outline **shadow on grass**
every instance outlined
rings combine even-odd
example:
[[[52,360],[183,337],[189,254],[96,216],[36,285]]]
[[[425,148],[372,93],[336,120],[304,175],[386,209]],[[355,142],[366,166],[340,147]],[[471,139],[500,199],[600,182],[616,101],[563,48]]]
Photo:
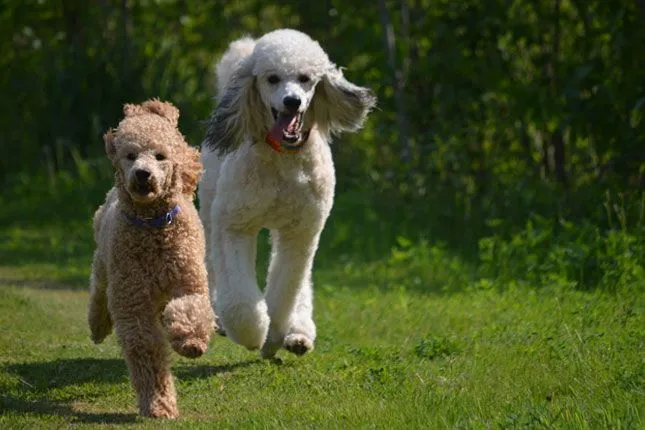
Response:
[[[104,359],[86,358],[84,359],[59,359],[47,362],[9,364],[5,367],[6,371],[19,377],[22,382],[33,390],[39,391],[63,387],[71,385],[81,385],[87,383],[104,383],[113,384],[127,382],[129,377],[126,362],[122,359]],[[263,363],[262,359],[255,359],[214,366],[206,365],[175,364],[172,370],[175,376],[180,379],[192,379],[203,378],[223,373],[231,372],[236,370]]]
[[[75,411],[72,406],[66,403],[49,400],[48,399],[31,401],[12,396],[4,395],[0,395],[0,408],[4,413],[11,412],[22,414],[52,415],[70,418],[72,422],[90,423],[97,424],[122,424],[135,423],[138,417],[135,413],[91,413]]]
[[[64,401],[48,398],[50,390],[90,383],[102,383],[113,384],[126,382],[128,378],[127,368],[124,361],[119,359],[59,359],[47,362],[23,363],[17,363],[6,365],[5,370],[19,378],[22,383],[24,396],[13,394],[0,394],[0,408],[5,412],[12,412],[22,414],[53,415],[67,417],[73,422],[123,424],[136,422],[138,416],[133,413],[89,413],[75,410],[70,403],[78,399]],[[35,395],[42,398],[34,399]]]
[[[25,277],[17,275],[7,275],[0,273],[0,285],[6,285],[18,287],[59,291],[68,290],[89,290],[89,277],[85,274],[66,274],[58,277],[54,280],[46,276],[37,276],[30,279],[25,279]]]
[[[10,373],[20,377],[23,382],[35,390],[44,390],[88,383],[121,383],[128,380],[128,372],[124,360],[118,359],[105,359],[85,358],[83,359],[59,359],[47,362],[23,363],[16,363],[6,366],[6,370]]]
[[[253,365],[257,365],[264,362],[260,359],[256,359],[239,362],[215,366],[211,365],[175,365],[173,368],[173,372],[178,379],[184,379],[186,380],[204,378],[224,373],[228,373],[238,369],[245,368]]]
[[[19,394],[0,386],[0,391],[5,391],[0,397],[0,415],[7,413],[59,416],[69,418],[72,423],[121,424],[135,423],[140,417],[134,413],[92,413],[75,410],[72,403],[83,398],[62,400],[52,399],[56,394],[49,391],[69,386],[78,386],[89,383],[116,384],[127,382],[129,378],[125,361],[121,359],[104,359],[87,358],[83,359],[60,359],[44,362],[10,364],[4,367],[5,371],[17,377],[23,383]],[[200,365],[194,366],[186,364],[175,365],[172,370],[176,378],[189,380],[207,377],[262,363],[261,359],[256,359],[221,365]]]

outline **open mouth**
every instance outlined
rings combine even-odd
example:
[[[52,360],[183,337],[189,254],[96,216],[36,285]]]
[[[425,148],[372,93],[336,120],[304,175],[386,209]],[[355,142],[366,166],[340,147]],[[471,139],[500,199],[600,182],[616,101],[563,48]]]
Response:
[[[279,142],[286,147],[297,147],[302,140],[302,130],[304,113],[298,113],[280,112],[273,108],[271,109],[275,123],[269,131],[269,136],[275,141]]]
[[[151,183],[147,182],[134,182],[131,187],[132,193],[137,197],[144,198],[149,198],[154,193],[154,189]]]

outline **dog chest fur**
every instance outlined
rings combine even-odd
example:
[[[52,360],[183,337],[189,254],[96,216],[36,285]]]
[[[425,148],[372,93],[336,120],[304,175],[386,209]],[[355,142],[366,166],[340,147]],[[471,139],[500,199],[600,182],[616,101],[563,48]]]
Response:
[[[110,228],[97,233],[105,236],[100,242],[99,252],[104,255],[107,269],[115,275],[108,286],[114,295],[120,296],[120,284],[128,283],[134,273],[140,279],[139,286],[134,292],[128,287],[126,300],[131,300],[131,296],[138,293],[155,297],[155,301],[161,304],[165,301],[173,288],[179,287],[191,289],[192,282],[184,282],[188,278],[205,277],[205,273],[196,273],[205,269],[201,266],[192,265],[190,260],[197,254],[197,258],[203,258],[204,253],[200,247],[189,246],[195,243],[203,243],[204,239],[202,230],[198,228],[198,216],[193,206],[186,205],[172,224],[161,228],[135,226],[122,215],[118,199],[105,207],[105,219],[119,219]],[[189,239],[182,242],[175,241],[177,236]]]
[[[240,149],[240,156],[232,154],[224,160],[221,169],[214,204],[222,222],[237,230],[255,232],[262,228],[273,229],[301,224],[316,225],[328,216],[333,202],[335,178],[329,145],[317,135],[312,135],[303,150],[297,154],[279,154],[267,146],[253,145]]]

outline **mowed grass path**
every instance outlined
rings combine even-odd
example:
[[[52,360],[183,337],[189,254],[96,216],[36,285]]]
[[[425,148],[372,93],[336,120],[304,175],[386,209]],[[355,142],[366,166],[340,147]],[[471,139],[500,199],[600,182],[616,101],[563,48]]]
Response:
[[[569,288],[542,288],[474,282],[448,293],[427,283],[428,277],[408,276],[405,259],[393,265],[323,262],[315,273],[315,316],[319,331],[315,352],[301,359],[281,351],[281,362],[267,362],[225,338],[214,337],[207,355],[192,361],[175,356],[173,365],[182,417],[174,423],[137,418],[134,395],[114,335],[99,347],[90,343],[86,321],[87,285],[92,244],[84,232],[75,242],[67,239],[72,231],[85,231],[88,224],[3,230],[0,243],[0,350],[0,428],[42,428],[114,426],[152,428],[530,428],[643,428],[643,409],[645,402],[645,325],[642,290],[613,294],[575,291]],[[427,261],[428,267],[445,264],[440,261]],[[414,274],[423,268],[415,261]],[[43,255],[29,260],[30,253]]]

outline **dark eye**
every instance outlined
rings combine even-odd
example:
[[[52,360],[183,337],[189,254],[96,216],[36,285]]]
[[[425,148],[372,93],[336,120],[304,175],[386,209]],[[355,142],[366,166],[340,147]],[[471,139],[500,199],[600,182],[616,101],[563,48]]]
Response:
[[[137,157],[135,153],[128,153],[127,155],[127,159],[132,161],[136,160]]]
[[[306,83],[310,81],[311,80],[309,76],[307,75],[302,74],[298,76],[298,81],[302,83]]]
[[[269,76],[268,75],[267,81],[271,84],[276,84],[280,82],[280,80],[279,76],[273,74]]]
[[[156,160],[158,161],[162,161],[166,159],[166,156],[160,153],[157,153],[155,156]]]

